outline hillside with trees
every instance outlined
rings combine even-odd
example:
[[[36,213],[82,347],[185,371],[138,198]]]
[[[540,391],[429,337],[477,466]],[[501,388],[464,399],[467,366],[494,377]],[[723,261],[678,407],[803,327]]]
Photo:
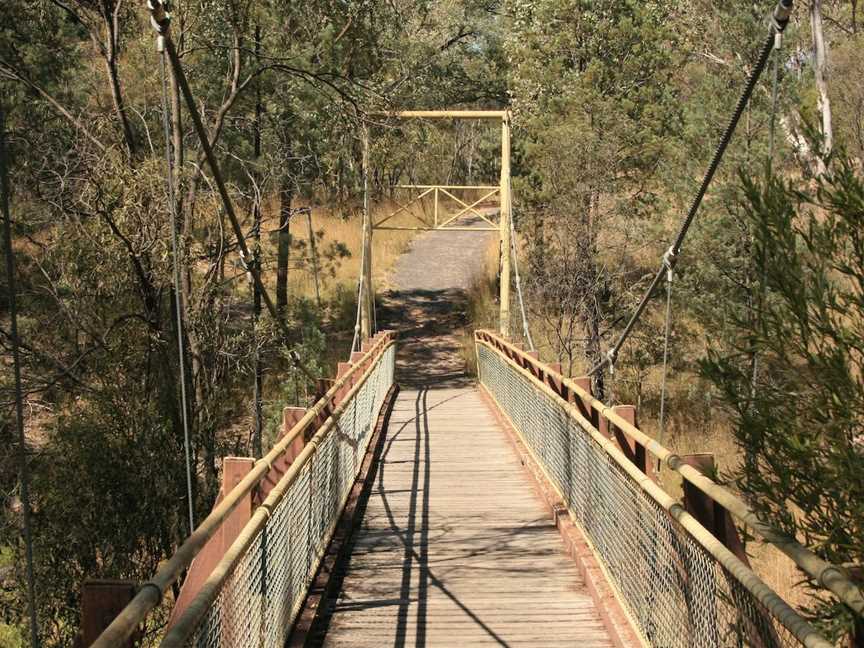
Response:
[[[350,349],[356,308],[364,133],[372,133],[369,179],[372,201],[387,206],[399,182],[497,180],[497,132],[454,123],[407,125],[381,117],[383,111],[420,108],[487,108],[512,110],[514,217],[530,327],[542,359],[561,362],[567,375],[581,376],[605,357],[641,297],[677,230],[764,39],[773,3],[602,0],[272,1],[176,2],[169,28],[254,258],[241,255],[175,75],[163,68],[145,3],[116,0],[4,0],[0,9],[0,103],[12,225],[38,619],[44,646],[70,646],[79,626],[80,585],[89,578],[146,579],[190,531],[184,437],[190,438],[192,513],[199,520],[218,493],[222,457],[258,454],[272,439],[283,405],[309,405],[316,385]],[[668,358],[664,363],[664,284],[610,371],[595,375],[594,393],[608,402],[637,404],[643,429],[680,451],[711,450],[722,456],[721,476],[764,516],[861,580],[864,555],[864,454],[862,363],[864,359],[864,66],[864,34],[856,0],[801,2],[759,82],[675,267]],[[27,646],[27,587],[8,286],[0,277],[0,431],[3,516],[0,528],[0,646]],[[849,611],[800,582],[804,576],[786,569],[773,584],[836,640],[856,625]],[[260,296],[248,279],[248,263],[260,271],[291,339],[261,311]],[[174,280],[172,234],[177,234],[179,283]],[[178,297],[185,322],[181,339],[174,315]],[[181,384],[179,343],[187,371]]]

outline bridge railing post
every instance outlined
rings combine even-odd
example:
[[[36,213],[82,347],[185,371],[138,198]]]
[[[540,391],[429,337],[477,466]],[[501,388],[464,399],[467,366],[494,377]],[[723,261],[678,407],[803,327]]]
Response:
[[[549,371],[546,374],[545,382],[563,398],[567,401],[566,387],[565,387],[561,378],[562,368],[560,361],[546,364]]]
[[[192,602],[228,549],[251,518],[254,504],[255,492],[250,491],[224,521],[217,531],[204,546],[191,565],[171,614],[168,625],[169,629]],[[217,506],[225,495],[233,490],[254,467],[255,460],[250,457],[224,457],[222,469],[222,482],[220,492],[213,507]],[[267,479],[274,479],[271,474],[260,484],[264,488]],[[278,482],[278,477],[273,483]]]
[[[607,423],[610,438],[614,439],[627,458],[645,474],[656,482],[656,477],[653,462],[649,460],[649,456],[644,446],[615,426]],[[619,405],[613,407],[613,411],[633,426],[638,428],[636,407],[631,405]]]
[[[720,504],[685,480],[683,484],[685,509],[745,565],[750,568],[750,561],[731,514]],[[740,591],[740,587],[735,579],[725,575],[726,585],[738,615],[736,622],[739,632],[747,639],[747,644],[756,648],[773,648],[781,644],[775,630],[773,621],[765,611],[751,607],[749,595]],[[685,463],[698,469],[704,474],[711,475],[715,470],[715,461],[713,453],[698,453],[680,456]]]
[[[588,398],[580,398],[575,393],[571,395],[571,401],[579,408],[580,412],[591,424],[595,428],[600,429],[600,419],[599,414],[592,405],[590,398],[592,394],[592,383],[590,375],[573,378],[573,382],[587,394]]]
[[[746,565],[750,566],[749,559],[732,517],[724,507],[689,482],[684,479],[683,488],[685,509]],[[704,474],[711,475],[715,472],[715,460],[712,452],[681,455],[683,462],[699,470]]]
[[[81,593],[81,626],[79,635],[75,642],[75,648],[88,648],[114,619],[134,597],[136,592],[136,582],[120,580],[94,579],[83,582]],[[138,637],[133,635],[121,648],[131,648],[136,644]]]

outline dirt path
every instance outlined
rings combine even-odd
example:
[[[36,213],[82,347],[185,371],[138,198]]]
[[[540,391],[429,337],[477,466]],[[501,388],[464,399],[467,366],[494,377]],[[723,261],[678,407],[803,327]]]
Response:
[[[472,381],[466,376],[459,338],[467,322],[466,315],[467,291],[483,272],[487,248],[497,235],[487,231],[430,231],[422,234],[413,242],[410,249],[398,259],[388,277],[389,289],[380,298],[378,328],[393,328],[400,332],[399,357],[397,363],[397,380],[405,386],[418,387],[426,386],[445,387],[464,386]]]

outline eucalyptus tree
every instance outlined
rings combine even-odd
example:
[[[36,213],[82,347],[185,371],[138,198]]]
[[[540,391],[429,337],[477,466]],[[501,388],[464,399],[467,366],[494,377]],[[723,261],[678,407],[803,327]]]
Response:
[[[574,348],[581,348],[582,361],[593,364],[601,358],[601,340],[621,310],[618,279],[636,279],[634,272],[623,272],[622,262],[633,240],[638,240],[658,200],[658,169],[671,136],[680,126],[680,110],[672,80],[678,64],[678,34],[672,27],[675,3],[637,3],[530,0],[513,0],[506,5],[512,22],[505,48],[511,65],[510,88],[521,150],[516,155],[524,172],[515,189],[523,196],[522,225],[528,244],[531,301],[538,315],[546,320],[551,346],[572,364]],[[563,263],[578,280],[561,277],[556,270]],[[603,395],[602,377],[594,387]]]

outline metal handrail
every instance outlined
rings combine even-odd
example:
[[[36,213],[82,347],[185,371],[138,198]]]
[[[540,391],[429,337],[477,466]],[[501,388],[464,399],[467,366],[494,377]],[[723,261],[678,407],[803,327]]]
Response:
[[[223,498],[175,552],[157,571],[152,578],[141,586],[136,595],[95,641],[90,648],[113,648],[121,645],[130,637],[153,609],[159,605],[165,592],[172,586],[243,498],[267,476],[273,463],[285,454],[295,439],[324,412],[331,409],[331,403],[337,394],[366,364],[367,359],[379,357],[393,341],[395,333],[388,331],[380,334],[376,342],[344,375],[337,379],[327,391],[264,457],[255,462],[253,469]],[[371,363],[365,373],[369,373],[375,363]]]
[[[826,640],[799,614],[778,595],[751,569],[725,546],[677,501],[627,458],[617,445],[593,426],[577,407],[566,401],[550,387],[497,349],[493,343],[475,337],[478,343],[499,354],[514,369],[529,380],[539,389],[557,401],[570,417],[574,419],[578,424],[643,491],[689,532],[697,543],[735,577],[737,581],[807,648],[832,648],[832,644]],[[530,445],[525,445],[554,488],[555,480],[548,475],[542,461],[538,460]],[[496,402],[495,396],[487,391]],[[559,490],[559,496],[564,497]]]
[[[306,464],[317,450],[323,438],[334,426],[353,398],[369,378],[386,350],[396,342],[390,337],[373,362],[304,447],[263,503],[257,507],[253,514],[200,589],[197,595],[172,626],[160,645],[161,648],[181,648],[194,631],[196,626],[216,599],[223,584],[233,571],[239,558],[244,554],[260,530],[266,525],[275,507],[279,504]]]
[[[396,185],[391,185],[392,188],[411,189],[436,189],[473,190],[500,190],[500,185],[453,185],[437,184],[433,185],[413,184],[398,184]]]
[[[486,330],[475,331],[475,340],[508,351],[534,366],[545,374],[552,376],[622,432],[641,445],[655,457],[688,482],[720,504],[769,543],[775,546],[786,555],[805,573],[823,587],[833,593],[843,603],[858,614],[864,616],[864,597],[861,590],[848,576],[842,568],[824,560],[793,538],[760,519],[754,511],[738,497],[694,467],[686,464],[680,456],[672,452],[622,417],[572,380],[562,375],[493,332]],[[556,393],[538,380],[549,391]]]

